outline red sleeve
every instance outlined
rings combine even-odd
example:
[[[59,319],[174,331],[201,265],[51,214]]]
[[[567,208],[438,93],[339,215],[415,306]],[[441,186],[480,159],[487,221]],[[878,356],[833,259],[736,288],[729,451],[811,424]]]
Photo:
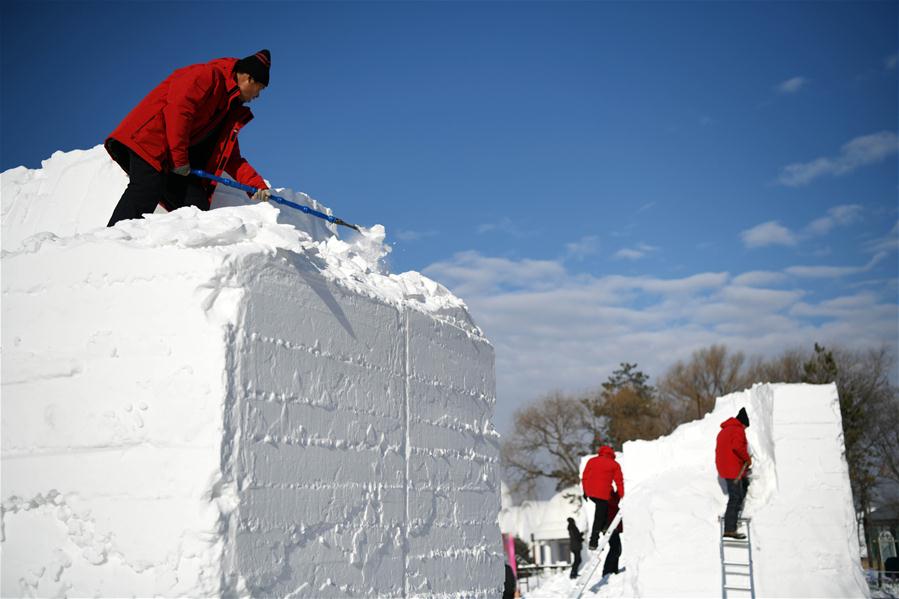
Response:
[[[261,189],[267,189],[268,187],[264,180],[250,164],[241,155],[238,141],[236,140],[230,159],[224,169],[235,178],[238,182]]]
[[[171,80],[167,96],[167,103],[163,110],[166,126],[166,139],[171,152],[173,162],[175,167],[189,164],[188,152],[191,124],[195,117],[202,102],[212,90],[214,79],[214,74],[211,68],[204,65],[186,69],[183,73],[174,75]]]
[[[751,461],[748,452],[747,442],[744,431],[740,431],[734,438],[733,443],[732,450],[743,463]]]
[[[624,499],[624,491],[623,474],[619,464],[618,465],[616,461],[616,468],[614,474],[614,480],[619,499]]]

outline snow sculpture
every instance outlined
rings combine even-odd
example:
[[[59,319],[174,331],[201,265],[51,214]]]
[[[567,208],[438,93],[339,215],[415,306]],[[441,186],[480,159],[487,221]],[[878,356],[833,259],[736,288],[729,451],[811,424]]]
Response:
[[[299,230],[284,221],[293,218],[268,205],[224,207],[207,213],[190,208],[97,230],[86,226],[79,214],[90,214],[100,227],[125,184],[99,147],[89,151],[55,155],[40,172],[16,168],[3,174],[4,245],[2,290],[2,595],[9,596],[101,595],[106,596],[396,596],[437,595],[496,596],[502,582],[503,558],[496,519],[500,502],[497,436],[491,425],[494,397],[493,348],[467,315],[464,304],[439,285],[415,273],[384,275],[376,267],[385,250],[380,227],[348,244],[316,223]]]
[[[723,515],[728,497],[719,484],[714,462],[715,440],[721,423],[745,407],[751,420],[746,435],[753,458],[753,474],[742,516],[751,518],[752,556],[756,595],[760,597],[863,597],[869,594],[861,566],[856,522],[843,446],[841,416],[835,385],[764,384],[717,399],[715,410],[701,420],[681,425],[671,434],[658,440],[626,442],[618,458],[624,472],[626,497],[623,503],[622,573],[601,581],[601,561],[595,578],[587,584],[584,597],[722,597],[719,516]],[[565,596],[586,586],[559,576],[534,591],[534,597]],[[594,565],[592,559],[583,566],[585,576]]]

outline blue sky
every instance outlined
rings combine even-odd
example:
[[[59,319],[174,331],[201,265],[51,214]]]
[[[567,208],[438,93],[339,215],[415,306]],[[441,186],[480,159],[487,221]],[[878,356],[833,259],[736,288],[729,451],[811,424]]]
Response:
[[[638,362],[653,378],[697,349],[718,342],[751,354],[773,355],[789,347],[810,347],[814,341],[862,347],[899,344],[897,229],[897,89],[897,2],[668,2],[506,2],[2,3],[0,17],[4,87],[0,107],[0,169],[38,165],[54,151],[96,146],[138,100],[176,67],[222,56],[244,56],[266,46],[273,54],[271,86],[253,106],[257,119],[240,134],[243,153],[273,185],[305,191],[351,222],[384,224],[393,247],[391,270],[420,270],[459,293],[497,348],[497,425],[507,433],[513,409],[550,390],[578,391],[598,386],[621,361]]]

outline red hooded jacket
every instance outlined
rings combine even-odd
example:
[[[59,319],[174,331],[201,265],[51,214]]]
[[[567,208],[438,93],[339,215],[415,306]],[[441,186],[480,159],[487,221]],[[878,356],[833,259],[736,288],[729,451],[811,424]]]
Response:
[[[716,465],[719,476],[726,479],[736,479],[741,478],[745,475],[744,462],[747,466],[751,463],[745,433],[745,426],[738,419],[731,417],[720,425],[722,429],[717,436],[716,449]]]
[[[600,447],[598,454],[587,462],[583,474],[582,482],[584,494],[590,497],[607,500],[609,499],[612,491],[612,483],[615,483],[617,492],[620,498],[624,498],[624,488],[622,471],[615,458],[615,451],[610,447],[605,445]]]
[[[123,120],[109,137],[122,143],[159,171],[189,164],[188,148],[204,140],[218,129],[218,135],[208,163],[204,165],[192,164],[191,168],[201,168],[219,176],[225,170],[240,182],[258,188],[268,188],[263,179],[241,155],[237,139],[238,131],[253,118],[252,112],[239,101],[240,90],[232,74],[237,58],[220,58],[207,63],[190,65],[175,71],[147,95]],[[206,187],[210,199],[215,187],[209,182]]]

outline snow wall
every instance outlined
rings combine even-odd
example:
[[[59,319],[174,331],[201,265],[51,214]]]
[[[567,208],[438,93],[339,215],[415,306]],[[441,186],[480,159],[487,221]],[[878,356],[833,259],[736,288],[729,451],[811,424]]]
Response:
[[[39,170],[13,169],[2,174],[3,227],[2,292],[2,596],[449,596],[494,597],[500,593],[504,563],[496,517],[499,510],[498,437],[491,424],[495,393],[493,348],[468,317],[464,304],[439,285],[415,273],[382,275],[375,265],[384,252],[382,227],[346,243],[321,223],[264,205],[224,207],[208,212],[186,209],[102,228],[127,181],[100,147],[84,152],[57,153]],[[312,203],[307,197],[281,189],[289,199]]]
[[[742,516],[751,518],[752,553],[756,597],[866,597],[869,593],[860,562],[859,542],[844,450],[839,402],[835,385],[762,384],[718,399],[714,411],[699,421],[684,424],[668,436],[652,441],[626,442],[618,458],[625,477],[621,566],[625,572],[601,579],[602,564],[586,586],[585,597],[722,597],[719,516],[724,514],[728,495],[718,479],[714,461],[716,439],[721,423],[745,406],[751,422],[746,434],[753,460],[752,478]],[[564,597],[580,589],[592,563],[587,563],[577,583],[559,575],[527,597]],[[592,510],[582,510],[581,526],[592,524]]]

